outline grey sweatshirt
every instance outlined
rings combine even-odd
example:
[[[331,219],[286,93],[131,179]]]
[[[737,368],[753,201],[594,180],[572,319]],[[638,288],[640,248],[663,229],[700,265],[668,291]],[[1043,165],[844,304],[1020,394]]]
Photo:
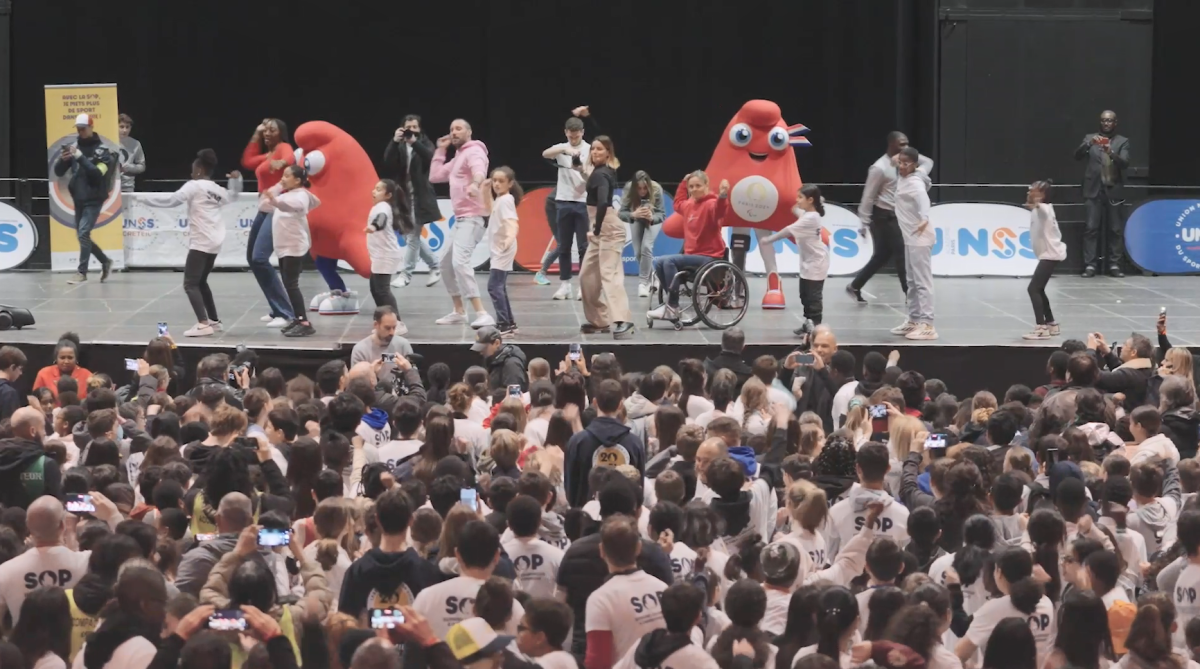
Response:
[[[141,143],[132,137],[125,137],[120,139],[121,149],[120,153],[121,161],[121,192],[133,192],[135,188],[135,176],[144,173],[146,166],[145,155]]]

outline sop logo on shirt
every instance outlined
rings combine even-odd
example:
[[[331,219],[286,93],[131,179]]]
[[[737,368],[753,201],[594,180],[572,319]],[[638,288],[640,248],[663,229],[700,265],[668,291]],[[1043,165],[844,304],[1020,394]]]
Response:
[[[821,566],[826,565],[825,551],[822,549],[818,549],[809,551],[809,555],[814,565]]]
[[[1197,593],[1195,588],[1176,587],[1176,603],[1181,604],[1196,604]]]
[[[880,517],[875,523],[873,529],[884,532],[890,531],[894,525],[893,521],[889,518],[885,517]],[[866,516],[856,516],[854,526],[856,530],[861,530],[866,522]]]
[[[60,586],[70,583],[72,579],[72,572],[65,569],[49,570],[38,573],[32,572],[25,574],[24,581],[26,588],[30,590],[34,589],[40,586]]]
[[[657,612],[660,608],[660,597],[662,593],[648,593],[639,597],[635,596],[630,598],[630,602],[633,608],[635,614],[641,614],[650,611]]]
[[[531,555],[521,555],[516,557],[513,561],[515,570],[519,573],[529,570],[537,570],[545,564],[545,559],[540,555],[535,553]]]
[[[1045,614],[1039,615],[1032,615],[1028,617],[1028,625],[1037,631],[1044,631],[1048,629],[1051,623],[1051,619],[1049,615]]]
[[[682,558],[671,558],[672,570],[675,575],[688,574],[692,573],[694,565],[694,559],[684,557]]]

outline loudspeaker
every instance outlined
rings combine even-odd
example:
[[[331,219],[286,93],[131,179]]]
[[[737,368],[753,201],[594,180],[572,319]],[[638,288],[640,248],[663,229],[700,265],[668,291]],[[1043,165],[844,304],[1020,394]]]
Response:
[[[7,330],[11,328],[21,329],[35,324],[35,320],[32,314],[29,310],[7,305],[0,305],[0,331]]]

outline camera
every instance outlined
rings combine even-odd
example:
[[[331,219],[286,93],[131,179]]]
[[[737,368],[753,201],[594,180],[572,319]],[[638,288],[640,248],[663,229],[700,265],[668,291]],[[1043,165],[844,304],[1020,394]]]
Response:
[[[405,128],[402,133],[402,136],[406,139],[410,139],[418,136],[420,134],[415,131],[411,129]]]

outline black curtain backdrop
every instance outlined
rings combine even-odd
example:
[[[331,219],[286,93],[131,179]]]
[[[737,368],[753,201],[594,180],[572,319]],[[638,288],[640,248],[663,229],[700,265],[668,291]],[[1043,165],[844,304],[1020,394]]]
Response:
[[[918,76],[912,62],[897,68],[898,37],[908,30],[929,30],[931,10],[906,1],[838,0],[663,2],[617,0],[600,4],[551,0],[463,0],[455,3],[358,1],[342,3],[264,0],[211,3],[41,0],[16,3],[13,12],[13,102],[14,176],[38,177],[45,173],[43,84],[117,82],[121,110],[135,118],[134,136],[143,142],[148,158],[147,179],[186,179],[197,149],[214,147],[225,169],[232,169],[259,119],[277,115],[293,127],[310,120],[332,121],[355,137],[379,164],[383,146],[406,113],[419,113],[429,134],[443,134],[454,117],[466,118],[490,149],[492,165],[510,164],[524,182],[548,181],[555,177],[539,156],[543,148],[562,139],[562,125],[572,107],[587,103],[615,142],[624,178],[643,168],[660,181],[675,182],[687,171],[705,166],[727,122],[745,100],[762,97],[780,103],[786,122],[810,125],[814,148],[797,151],[804,181],[862,181],[867,165],[883,151],[885,135],[901,121],[933,126],[914,117],[916,85],[897,86],[897,76]],[[917,146],[925,139],[918,128],[905,128]],[[923,15],[901,21],[900,8]]]
[[[1195,0],[1155,0],[1152,93],[1152,119],[1155,129],[1150,147],[1151,168],[1150,183],[1157,185],[1200,185],[1200,162],[1196,156],[1196,147],[1200,145],[1200,126],[1195,119],[1195,26],[1200,24],[1200,3]]]

